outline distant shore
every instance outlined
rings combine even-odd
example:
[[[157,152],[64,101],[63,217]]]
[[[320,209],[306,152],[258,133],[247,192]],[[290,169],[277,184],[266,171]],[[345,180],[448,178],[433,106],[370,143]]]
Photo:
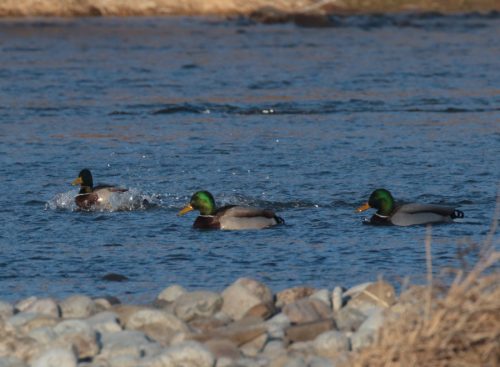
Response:
[[[0,5],[0,17],[41,17],[46,16],[57,17],[100,16],[250,16],[255,13],[267,13],[291,15],[321,15],[330,14],[349,15],[360,14],[413,12],[464,13],[476,12],[487,13],[500,10],[500,2],[496,0],[475,0],[467,1],[445,0],[371,0],[367,1],[355,0],[280,0],[276,1],[262,0],[245,1],[237,0],[212,0],[208,1],[196,0],[150,0],[146,1],[124,0],[1,0]]]

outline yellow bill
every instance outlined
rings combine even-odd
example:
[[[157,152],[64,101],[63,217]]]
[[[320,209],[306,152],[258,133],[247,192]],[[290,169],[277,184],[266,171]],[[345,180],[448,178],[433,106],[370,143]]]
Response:
[[[84,182],[83,181],[81,177],[76,178],[73,182],[72,180],[72,185],[80,185]]]
[[[191,204],[186,205],[182,210],[178,211],[180,212],[176,215],[178,216],[181,216],[193,210],[194,210],[194,209]]]
[[[370,207],[371,206],[367,203],[364,204],[356,209],[356,212],[362,212],[369,209]]]

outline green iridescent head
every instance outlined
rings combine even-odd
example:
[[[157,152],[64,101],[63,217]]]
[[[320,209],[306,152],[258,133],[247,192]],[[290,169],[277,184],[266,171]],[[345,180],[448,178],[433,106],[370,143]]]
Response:
[[[215,213],[216,209],[215,201],[212,195],[207,191],[199,191],[192,195],[192,196],[189,204],[184,207],[178,214],[179,216],[185,214],[190,211],[194,210],[198,210],[201,215],[212,215]]]
[[[85,169],[81,170],[78,176],[72,183],[72,185],[79,185],[81,186],[80,193],[85,193],[92,192],[93,184],[93,180],[92,175],[89,169]]]
[[[369,201],[365,204],[357,209],[358,212],[361,212],[370,208],[374,208],[377,209],[377,214],[387,216],[391,214],[394,208],[394,200],[391,194],[388,190],[384,189],[375,189],[370,196]]]

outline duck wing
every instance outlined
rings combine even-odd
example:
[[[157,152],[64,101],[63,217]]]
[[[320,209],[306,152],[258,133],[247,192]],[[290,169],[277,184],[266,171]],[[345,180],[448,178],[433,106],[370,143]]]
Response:
[[[436,223],[449,222],[454,218],[461,218],[465,215],[460,211],[452,207],[429,204],[424,204],[410,203],[399,206],[390,217],[391,222],[396,225],[403,226]]]
[[[105,189],[111,192],[125,192],[129,190],[125,188],[120,188],[113,185],[103,184],[101,184],[93,187],[93,191],[96,191]]]
[[[220,228],[232,230],[241,229],[261,229],[285,222],[281,218],[277,217],[273,210],[249,207],[235,206],[227,206],[219,209],[216,213],[220,223]]]

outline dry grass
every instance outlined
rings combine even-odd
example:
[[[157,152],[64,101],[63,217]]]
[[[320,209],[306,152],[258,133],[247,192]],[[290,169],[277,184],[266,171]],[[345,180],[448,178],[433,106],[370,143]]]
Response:
[[[379,333],[377,342],[352,357],[348,364],[350,366],[371,366],[375,367],[404,366],[430,366],[434,367],[447,366],[467,367],[472,366],[500,366],[500,273],[499,268],[500,252],[496,251],[493,242],[498,222],[495,218],[489,233],[482,246],[480,258],[478,262],[470,272],[459,271],[454,281],[444,293],[432,287],[432,277],[427,276],[429,284],[425,290],[415,297],[401,309],[398,317],[391,318]],[[430,254],[430,230],[428,229],[426,241],[428,267],[431,263]],[[494,217],[499,218],[500,203],[497,199],[497,209]]]

